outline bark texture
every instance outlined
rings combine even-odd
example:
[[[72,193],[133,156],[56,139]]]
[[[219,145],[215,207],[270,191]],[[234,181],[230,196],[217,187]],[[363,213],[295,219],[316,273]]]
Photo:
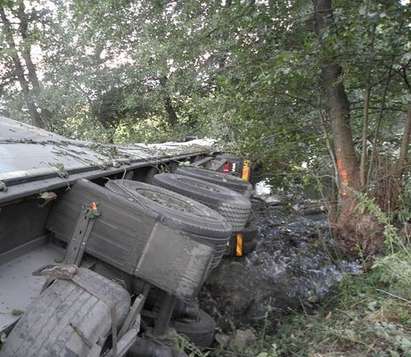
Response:
[[[379,252],[383,247],[383,240],[382,227],[377,223],[375,218],[367,214],[360,215],[356,209],[358,203],[356,194],[361,188],[360,163],[355,152],[350,119],[350,105],[343,82],[343,70],[334,56],[323,56],[321,65],[322,85],[326,96],[327,110],[330,121],[339,181],[339,209],[333,227],[341,249],[352,256],[360,254],[368,256]],[[332,4],[331,0],[313,0],[315,19],[315,30],[321,46],[325,46],[322,38],[325,31],[332,32],[334,27]]]
[[[172,104],[172,102],[170,96],[166,95],[164,98],[164,103],[165,109],[167,114],[168,122],[172,127],[176,125],[178,120],[177,115]]]
[[[171,99],[170,95],[169,95],[166,87],[168,78],[164,76],[160,78],[160,84],[162,88],[163,92],[164,109],[165,109],[167,116],[167,120],[170,126],[173,127],[177,124],[178,120],[178,118]]]
[[[28,34],[28,26],[29,20],[25,11],[24,2],[21,1],[17,9],[17,17],[19,20],[18,32],[21,38],[22,45],[20,51],[22,59],[20,57],[15,38],[14,30],[3,6],[0,6],[0,17],[3,27],[6,41],[10,51],[10,55],[18,81],[22,89],[23,97],[31,117],[33,125],[41,128],[45,128],[52,114],[46,109],[41,110],[35,100],[41,90],[41,86],[37,74],[36,69],[31,57],[31,49],[30,40]],[[25,67],[28,70],[26,75]]]
[[[401,143],[398,164],[398,169],[397,167],[398,173],[396,173],[400,176],[402,176],[407,165],[408,157],[408,151],[411,138],[411,103],[408,108],[407,118]]]
[[[42,119],[34,100],[31,92],[28,80],[26,78],[24,68],[19,56],[14,38],[13,33],[12,25],[7,17],[3,6],[0,6],[0,18],[3,24],[4,31],[7,44],[10,50],[10,56],[14,66],[15,72],[22,90],[24,99],[30,114],[33,124],[38,127],[44,128],[45,124]]]

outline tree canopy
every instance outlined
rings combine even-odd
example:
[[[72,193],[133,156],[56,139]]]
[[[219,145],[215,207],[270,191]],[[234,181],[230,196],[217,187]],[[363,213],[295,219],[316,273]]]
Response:
[[[340,69],[334,79],[344,84],[352,138],[352,148],[359,161],[361,182],[366,183],[376,175],[377,158],[383,153],[393,153],[399,148],[410,100],[410,6],[406,1],[334,0],[325,27],[319,19],[318,2],[278,0],[242,1],[138,1],[108,0],[93,2],[78,0],[3,1],[0,6],[0,69],[0,110],[6,115],[74,137],[120,142],[161,140],[191,134],[212,136],[230,144],[231,148],[263,164],[265,170],[278,182],[286,183],[301,176],[301,170],[313,169],[326,175],[334,175],[337,169],[335,144],[338,140],[333,131],[331,114],[324,81],[324,64],[335,63]]]

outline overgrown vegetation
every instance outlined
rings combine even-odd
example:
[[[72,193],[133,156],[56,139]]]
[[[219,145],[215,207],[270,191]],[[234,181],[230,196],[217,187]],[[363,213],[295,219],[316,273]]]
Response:
[[[363,273],[346,276],[332,295],[318,306],[309,308],[304,307],[279,321],[274,329],[272,322],[264,323],[257,332],[258,341],[244,350],[217,349],[211,353],[216,356],[269,357],[292,356],[322,357],[341,356],[411,356],[411,249],[409,243],[409,232],[399,227],[407,227],[408,221],[400,218],[409,216],[410,206],[407,200],[401,208],[402,216],[388,215],[383,212],[374,201],[365,195],[360,195],[357,209],[359,213],[369,212],[384,228],[384,235],[387,254],[374,259],[371,266],[369,261],[363,260]]]
[[[278,323],[275,330],[266,329],[271,323],[257,332],[258,341],[242,350],[223,349],[219,348],[206,353],[202,353],[195,349],[188,348],[191,357],[219,356],[258,357],[279,357],[286,356],[312,357],[373,356],[411,357],[411,260],[410,251],[391,255],[377,260],[370,273],[346,277],[340,285],[339,289],[325,302],[314,310],[297,311]]]
[[[338,167],[339,142],[349,145],[350,162],[343,165],[355,169],[361,183],[350,188],[372,191],[387,202],[392,198],[387,186],[394,171],[393,162],[398,156],[402,138],[409,139],[406,114],[409,106],[410,90],[409,68],[411,63],[408,20],[410,9],[405,0],[385,1],[283,1],[227,1],[135,2],[106,0],[91,3],[83,0],[60,1],[56,0],[13,1],[3,0],[0,4],[0,35],[3,45],[0,50],[0,111],[6,115],[74,137],[118,142],[153,141],[180,138],[187,134],[216,137],[262,166],[264,175],[277,185],[288,185],[290,181],[303,182],[314,173],[336,177],[337,184],[342,183]],[[330,101],[331,89],[340,84],[344,99],[341,120],[346,120],[350,132],[345,133],[333,125],[336,111]],[[331,63],[338,70],[334,78],[324,79],[324,68]],[[328,12],[316,11],[321,5]],[[403,155],[400,166],[404,166]]]
[[[263,177],[268,178],[273,185],[285,187],[310,185],[319,182],[328,204],[332,227],[343,251],[361,258],[366,268],[373,267],[368,275],[349,278],[331,302],[312,315],[296,316],[280,326],[277,337],[262,341],[269,346],[260,356],[325,354],[329,352],[364,355],[385,351],[393,356],[406,353],[407,339],[401,335],[409,332],[410,268],[409,233],[410,210],[404,208],[410,199],[409,148],[411,137],[411,78],[410,5],[406,0],[231,1],[138,1],[108,0],[93,2],[81,0],[47,0],[19,1],[1,0],[0,6],[0,110],[2,114],[76,138],[115,142],[158,141],[180,139],[188,134],[217,138],[259,165]]]
[[[409,253],[390,256],[377,261],[374,269],[368,274],[346,278],[340,287],[338,292],[316,311],[311,314],[296,314],[281,324],[275,337],[265,343],[274,343],[277,347],[277,356],[411,356],[411,292],[409,288],[411,283],[411,261]]]

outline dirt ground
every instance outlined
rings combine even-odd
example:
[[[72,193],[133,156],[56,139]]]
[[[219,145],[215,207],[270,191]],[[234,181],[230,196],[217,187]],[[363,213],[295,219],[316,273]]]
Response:
[[[311,309],[325,297],[342,278],[344,273],[357,273],[359,268],[357,264],[340,259],[335,252],[334,243],[329,232],[326,215],[316,208],[309,209],[303,204],[297,210],[284,203],[272,205],[253,198],[253,218],[258,230],[258,241],[256,250],[244,258],[226,258],[210,276],[200,296],[200,305],[215,318],[220,330],[225,333],[231,333],[239,328],[257,326],[265,321],[270,321],[274,328],[277,320],[291,311]]]

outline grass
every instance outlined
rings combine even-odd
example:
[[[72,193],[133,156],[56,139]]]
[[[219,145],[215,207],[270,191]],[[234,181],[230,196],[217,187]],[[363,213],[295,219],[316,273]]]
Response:
[[[307,315],[293,316],[281,326],[275,338],[280,353],[284,355],[309,356],[330,356],[334,355],[343,356],[411,356],[411,302],[402,295],[396,295],[397,288],[381,282],[372,273],[364,276],[346,279],[341,286],[340,291],[313,315]]]
[[[351,356],[370,356],[411,357],[411,252],[409,237],[401,237],[389,218],[374,202],[366,197],[361,197],[362,209],[374,215],[385,228],[384,234],[388,255],[376,259],[370,271],[361,275],[346,277],[341,283],[337,291],[312,314],[302,313],[297,313],[289,317],[281,323],[277,331],[263,341],[266,351],[253,350],[249,356],[269,357],[288,356],[314,357]]]
[[[293,313],[279,322],[275,331],[269,331],[266,327],[274,325],[266,322],[256,334],[258,338],[255,344],[240,351],[219,348],[211,352],[209,357],[286,357],[290,356],[307,357],[346,357],[350,356],[401,357],[411,357],[411,241],[409,236],[401,236],[389,217],[368,196],[360,197],[362,213],[367,212],[374,215],[380,224],[384,225],[384,235],[387,255],[376,258],[371,269],[362,275],[347,276],[340,284],[337,290],[316,309],[311,312],[302,311]],[[410,206],[407,211],[411,213]]]
[[[377,259],[372,270],[361,275],[346,277],[341,283],[337,291],[312,313],[302,312],[296,312],[279,323],[279,327],[274,331],[269,329],[270,323],[264,323],[256,334],[258,338],[255,344],[248,347],[242,351],[219,348],[206,352],[201,351],[183,337],[178,337],[178,346],[192,357],[286,357],[290,356],[307,357],[358,357],[362,356],[389,357],[411,357],[411,250],[403,249],[399,253],[393,254]]]
[[[302,312],[294,313],[281,322],[276,331],[258,331],[259,339],[256,344],[243,351],[214,351],[213,356],[270,357],[294,356],[305,357],[379,356],[402,357],[411,357],[411,251],[404,248],[401,252],[377,259],[372,270],[367,273],[357,276],[351,276],[344,279],[335,293],[312,314]]]

